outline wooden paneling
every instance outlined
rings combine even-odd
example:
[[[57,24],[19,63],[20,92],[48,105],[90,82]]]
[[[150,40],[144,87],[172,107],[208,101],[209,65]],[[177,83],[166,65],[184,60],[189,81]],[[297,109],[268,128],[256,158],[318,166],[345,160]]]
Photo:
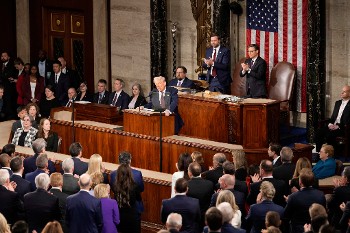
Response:
[[[17,54],[17,47],[16,26],[16,1],[12,0],[1,0],[0,3],[0,13],[2,20],[1,26],[0,47],[0,51],[8,51],[10,54],[11,58],[16,58]]]

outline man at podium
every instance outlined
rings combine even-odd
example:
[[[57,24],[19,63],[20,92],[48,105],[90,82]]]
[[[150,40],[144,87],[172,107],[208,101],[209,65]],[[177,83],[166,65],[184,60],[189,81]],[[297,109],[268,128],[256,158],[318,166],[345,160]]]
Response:
[[[182,119],[178,112],[178,91],[177,89],[172,87],[166,86],[166,81],[164,77],[160,76],[156,77],[154,77],[154,83],[156,87],[149,95],[151,97],[151,101],[144,106],[145,108],[149,108],[154,109],[154,110],[163,112],[164,110],[165,116],[168,116],[173,113],[175,116],[175,134],[178,134],[179,131],[183,125],[184,124]]]

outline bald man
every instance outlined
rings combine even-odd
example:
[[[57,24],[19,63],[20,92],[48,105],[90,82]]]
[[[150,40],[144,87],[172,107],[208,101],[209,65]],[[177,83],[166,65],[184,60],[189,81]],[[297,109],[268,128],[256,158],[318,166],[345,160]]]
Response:
[[[350,97],[350,85],[345,85],[342,89],[340,94],[341,100],[335,101],[334,109],[331,117],[329,121],[329,124],[324,127],[319,129],[316,135],[315,142],[316,140],[316,151],[319,152],[322,146],[322,144],[326,143],[335,146],[336,142],[335,141],[336,137],[344,135],[345,131],[345,125],[350,125],[350,105],[349,101]]]
[[[67,199],[66,214],[66,225],[70,232],[87,232],[91,233],[96,232],[101,232],[102,228],[102,218],[101,205],[99,199],[92,196],[89,193],[92,183],[90,175],[85,173],[86,174],[81,175],[79,181],[80,191],[77,193],[68,197]]]

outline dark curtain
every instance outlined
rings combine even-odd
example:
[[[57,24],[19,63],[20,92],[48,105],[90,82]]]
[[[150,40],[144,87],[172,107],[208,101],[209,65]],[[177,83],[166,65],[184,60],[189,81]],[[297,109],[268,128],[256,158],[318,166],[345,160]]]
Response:
[[[167,78],[167,0],[150,0],[151,8],[151,20],[150,24],[151,32],[151,45],[150,43],[151,49],[151,86],[153,83],[153,77],[158,76],[163,76]]]
[[[222,45],[228,48],[230,47],[230,42],[229,44],[230,38],[230,8],[228,0],[214,0],[213,3],[213,32],[221,36],[221,45]]]
[[[308,43],[307,76],[307,134],[309,142],[314,142],[314,138],[317,131],[319,121],[324,119],[325,107],[325,50],[326,46],[325,35],[325,0],[309,0],[308,5],[308,21],[309,39]]]

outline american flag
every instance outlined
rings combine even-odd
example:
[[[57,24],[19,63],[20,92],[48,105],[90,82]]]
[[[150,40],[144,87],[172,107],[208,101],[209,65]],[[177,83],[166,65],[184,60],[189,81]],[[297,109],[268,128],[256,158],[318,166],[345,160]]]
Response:
[[[268,77],[274,65],[281,61],[286,61],[292,63],[297,69],[296,97],[297,101],[297,111],[302,112],[306,112],[306,79],[307,57],[308,29],[307,23],[308,9],[308,0],[247,0],[247,20],[246,41],[247,45],[252,44],[258,44],[260,47],[260,56],[265,59],[268,65]]]

